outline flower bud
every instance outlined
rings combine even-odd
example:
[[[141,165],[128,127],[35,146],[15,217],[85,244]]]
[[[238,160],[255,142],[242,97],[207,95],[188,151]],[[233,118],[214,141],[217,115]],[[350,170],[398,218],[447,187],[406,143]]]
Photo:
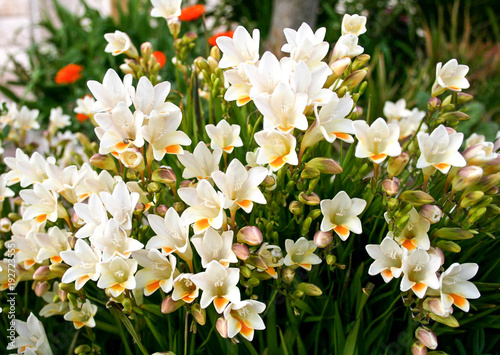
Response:
[[[472,191],[462,196],[460,203],[460,207],[462,208],[466,208],[470,207],[478,202],[483,198],[484,194],[484,192],[480,191]]]
[[[167,205],[161,204],[156,207],[156,214],[162,217],[164,217],[169,208]]]
[[[441,299],[437,297],[427,297],[424,301],[423,306],[424,310],[425,310],[434,314],[438,316],[443,317],[445,318],[449,316],[452,311],[452,307],[449,307],[449,309],[445,309],[442,304]]]
[[[94,166],[100,169],[107,170],[114,170],[116,169],[116,165],[114,159],[109,155],[94,154],[90,159],[90,163]]]
[[[307,205],[311,206],[315,206],[320,204],[321,200],[319,196],[315,193],[313,192],[310,194],[309,195],[304,192],[301,192],[299,195],[299,201]]]
[[[77,347],[76,347],[74,351],[76,355],[83,354],[89,354],[93,352],[92,348],[88,345],[86,344],[84,344]]]
[[[155,170],[152,175],[152,180],[155,182],[162,183],[170,187],[175,186],[177,179],[175,173],[171,167],[163,166]]]
[[[43,282],[36,282],[34,286],[34,289],[35,293],[38,297],[42,297],[49,289],[50,288],[50,284],[46,281],[41,281]]]
[[[263,181],[263,185],[267,188],[269,188],[275,186],[276,182],[276,180],[275,176],[271,175],[267,175]]]
[[[126,63],[124,63],[119,66],[119,67],[121,71],[125,74],[130,74],[134,75],[134,70]]]
[[[422,191],[416,190],[407,190],[402,193],[398,198],[402,200],[411,203],[416,206],[427,204],[430,204],[435,202],[434,198],[428,194]]]
[[[365,78],[367,74],[367,70],[356,70],[346,77],[342,83],[342,86],[347,87],[347,90],[350,91],[358,86]]]
[[[424,326],[423,326],[416,328],[415,334],[416,338],[426,347],[433,350],[437,348],[438,344],[437,338],[434,332],[430,329]]]
[[[247,264],[251,265],[261,270],[266,270],[268,269],[268,265],[265,259],[259,255],[254,254],[250,254],[247,260]]]
[[[12,224],[10,219],[6,217],[0,219],[0,232],[4,233],[8,233],[10,231],[11,227]]]
[[[370,55],[366,54],[361,54],[354,59],[353,63],[352,70],[358,70],[358,69],[363,67],[370,59],[371,58]]]
[[[432,224],[439,222],[443,215],[443,212],[439,206],[435,205],[423,205],[419,212],[420,216],[426,219]]]
[[[457,95],[457,102],[458,104],[462,104],[470,101],[473,99],[473,95],[468,94],[463,92],[458,92]],[[443,105],[445,106],[451,104],[452,99],[453,95],[448,95],[443,101]]]
[[[461,191],[465,189],[473,184],[481,178],[483,174],[483,169],[477,166],[467,166],[460,169],[455,176],[452,181],[453,191]]]
[[[76,290],[74,284],[75,283],[59,283],[59,289],[64,291],[68,293],[76,292]]]
[[[51,264],[49,267],[50,271],[54,273],[57,277],[62,277],[69,268],[69,266],[65,264],[61,263],[54,263],[56,264]]]
[[[487,211],[486,207],[475,207],[471,209],[468,214],[468,223],[473,224],[477,222],[486,212]]]
[[[441,105],[441,101],[439,98],[435,97],[431,97],[428,101],[428,110],[431,112],[433,112],[437,110]]]
[[[136,215],[139,215],[143,213],[145,209],[145,207],[144,203],[138,202],[135,207],[133,212],[135,216]]]
[[[165,314],[173,313],[183,305],[186,303],[182,300],[174,301],[171,296],[168,296],[163,299],[161,306],[161,312]]]
[[[127,148],[124,152],[119,155],[120,160],[127,168],[132,169],[139,171],[143,171],[145,167],[143,155],[141,153],[138,148]]]
[[[259,279],[255,277],[251,277],[248,281],[247,283],[249,287],[254,288],[252,287],[256,287],[260,284],[260,280]]]
[[[216,322],[216,328],[222,338],[228,338],[227,322],[226,320],[222,318],[218,318]]]
[[[50,267],[45,265],[46,266],[41,266],[34,272],[33,276],[33,280],[38,281],[46,281],[57,277],[57,275],[50,270]]]
[[[389,175],[390,178],[397,176],[404,170],[410,158],[409,154],[405,152],[403,152],[399,155],[394,157],[390,157],[389,161],[388,162],[387,171]]]
[[[322,295],[322,290],[317,286],[311,283],[299,283],[301,284],[297,285],[296,290],[302,291],[305,295],[312,296],[318,296]]]
[[[427,349],[423,344],[418,341],[417,341],[413,343],[411,347],[411,354],[414,355],[427,355]]]
[[[394,177],[393,179],[387,179],[383,181],[382,186],[384,192],[389,196],[396,196],[399,191],[400,184],[400,180],[398,178]]]
[[[286,268],[282,270],[282,276],[281,274],[283,281],[287,284],[291,284],[293,280],[295,275],[295,271],[290,268]]]
[[[185,207],[184,203],[180,202],[176,202],[172,205],[172,209],[173,207],[179,215],[184,211]]]
[[[158,192],[161,191],[162,188],[160,184],[156,182],[152,182],[148,184],[146,188],[149,193],[153,194]]]
[[[244,261],[247,260],[250,254],[249,250],[247,245],[239,243],[236,243],[232,245],[232,250],[237,257],[239,259]]]
[[[333,239],[333,235],[331,231],[327,232],[323,232],[319,230],[315,233],[314,237],[314,241],[315,245],[319,248],[324,248],[328,246],[332,241]]]
[[[291,213],[295,215],[301,215],[304,209],[303,203],[302,203],[298,201],[292,201],[289,206],[289,209]]]
[[[67,301],[67,297],[68,293],[64,291],[59,288],[58,289],[57,294],[58,297],[62,302],[66,302]]]
[[[248,267],[244,266],[240,266],[240,273],[243,277],[248,278],[252,277],[251,276],[251,271]]]
[[[328,254],[326,258],[326,260],[327,264],[331,266],[332,265],[334,265],[337,261],[337,259],[335,255],[329,254]]]
[[[201,308],[200,304],[197,303],[192,306],[191,311],[192,314],[194,319],[196,320],[199,325],[205,325],[206,321],[206,310]]]
[[[449,251],[454,253],[458,253],[461,251],[461,247],[457,244],[452,241],[446,240],[441,240],[436,243],[436,246],[443,250]]]
[[[441,228],[434,232],[433,237],[436,238],[444,239],[449,240],[463,240],[470,239],[474,237],[474,235],[472,232],[468,231],[458,228]]]
[[[302,171],[300,176],[302,180],[303,179],[313,179],[319,176],[320,174],[320,173],[319,169],[312,167],[308,167],[306,166]]]
[[[331,62],[329,66],[333,73],[328,77],[327,81],[329,85],[324,87],[330,87],[334,82],[337,79],[344,73],[347,68],[351,64],[351,60],[348,56],[344,58],[335,60],[336,61]]]
[[[450,314],[449,313],[446,317],[440,316],[434,313],[429,313],[430,318],[437,322],[444,324],[450,327],[455,327],[453,328],[459,327],[459,323],[456,319],[455,317]]]
[[[332,159],[323,157],[318,157],[320,158],[315,158],[306,163],[306,168],[309,167],[319,169],[320,173],[327,174],[339,174],[343,172],[343,170],[339,163]]]
[[[153,51],[153,47],[151,43],[149,42],[145,42],[141,44],[140,49],[142,57],[146,59],[147,60],[149,60],[149,57],[152,55]]]
[[[255,246],[259,245],[263,242],[263,238],[262,233],[258,227],[254,226],[246,226],[239,230],[237,234],[237,240],[239,243],[243,243],[247,244],[251,246]]]

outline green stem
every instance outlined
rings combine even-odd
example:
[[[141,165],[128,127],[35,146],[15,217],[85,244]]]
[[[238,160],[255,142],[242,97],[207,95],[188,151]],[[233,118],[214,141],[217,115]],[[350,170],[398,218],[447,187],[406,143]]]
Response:
[[[112,311],[123,324],[129,333],[132,337],[135,343],[139,348],[141,352],[145,355],[149,355],[149,353],[142,343],[141,342],[139,336],[133,326],[129,319],[125,316],[125,314],[116,308],[112,308],[111,307]]]

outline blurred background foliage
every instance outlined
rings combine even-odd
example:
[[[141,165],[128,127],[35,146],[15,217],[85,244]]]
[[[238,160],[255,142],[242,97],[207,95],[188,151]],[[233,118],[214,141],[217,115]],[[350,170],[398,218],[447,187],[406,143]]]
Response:
[[[467,135],[473,132],[486,135],[491,141],[499,129],[500,119],[500,18],[500,2],[496,0],[455,0],[391,1],[375,0],[337,1],[325,0],[320,3],[317,27],[327,27],[327,41],[334,44],[339,35],[343,13],[356,13],[368,16],[368,31],[360,43],[372,57],[368,89],[359,105],[366,110],[370,106],[371,118],[382,116],[384,101],[405,98],[410,107],[424,108],[429,97],[437,62],[457,58],[460,63],[469,65],[470,91],[477,98],[469,107],[470,120],[461,126]],[[266,348],[269,354],[404,354],[408,352],[416,325],[401,299],[397,281],[385,285],[380,277],[368,277],[367,270],[370,262],[364,250],[366,243],[379,243],[379,233],[371,233],[368,238],[350,238],[348,243],[339,245],[339,255],[350,255],[348,259],[337,261],[346,268],[339,268],[332,273],[331,279],[321,280],[317,277],[327,265],[323,264],[304,281],[322,285],[323,296],[293,305],[278,298],[267,309],[267,331],[257,333],[255,342],[237,346],[219,338],[210,327],[200,327],[198,339],[212,340],[196,345],[200,353],[255,353]],[[167,56],[167,63],[160,73],[162,80],[176,81],[171,59],[174,55],[172,40],[165,21],[150,18],[150,4],[148,0],[131,0],[123,7],[118,7],[115,18],[104,18],[95,10],[88,7],[82,17],[74,15],[54,1],[58,26],[54,26],[54,19],[45,19],[39,25],[49,33],[44,42],[33,44],[28,51],[30,66],[25,67],[13,60],[16,80],[1,85],[0,90],[13,101],[38,109],[47,121],[51,107],[62,106],[67,113],[72,115],[76,100],[88,93],[85,82],[91,79],[100,81],[109,67],[117,69],[122,60],[105,53],[103,34],[118,30],[127,32],[137,47],[146,40]],[[453,262],[477,262],[481,268],[475,280],[490,285],[478,285],[483,295],[469,314],[457,314],[462,327],[453,329],[435,323],[433,329],[439,337],[439,349],[452,354],[498,354],[500,334],[499,258],[486,257],[484,249],[500,251],[499,240],[485,237],[480,240],[474,239],[462,243],[462,253],[457,256],[447,255],[447,266]],[[271,27],[272,0],[224,0],[210,15],[220,30],[234,28],[236,24],[260,29],[264,41]],[[84,66],[81,79],[70,85],[58,85],[53,81],[58,70],[71,62]],[[198,36],[196,55],[208,55],[207,39],[214,33],[199,21],[183,24],[183,31],[195,31]],[[183,331],[171,332],[164,329],[169,344],[177,343],[173,351],[182,352]],[[383,206],[374,204],[371,220],[373,230],[383,222]],[[104,337],[110,337],[108,352],[113,353],[112,344],[121,330],[108,330]],[[20,98],[11,90],[13,86],[23,86],[27,91]],[[75,120],[74,129],[93,130],[90,122],[82,126]],[[344,190],[353,191],[365,186],[341,186]],[[369,282],[375,283],[374,292],[364,289]],[[284,322],[286,318],[297,321],[288,328]],[[318,185],[329,186],[328,180]],[[261,299],[272,297],[270,292]]]

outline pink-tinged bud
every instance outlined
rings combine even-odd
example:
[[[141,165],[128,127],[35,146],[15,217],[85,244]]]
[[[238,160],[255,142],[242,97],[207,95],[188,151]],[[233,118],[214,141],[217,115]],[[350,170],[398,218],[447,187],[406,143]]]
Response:
[[[429,254],[433,254],[439,257],[440,259],[440,265],[443,265],[445,261],[445,257],[443,252],[440,248],[436,247],[429,247],[431,248],[427,251],[428,253]]]
[[[323,157],[319,157],[313,159],[306,163],[306,168],[309,167],[318,169],[322,174],[339,174],[343,172],[343,170],[339,163],[334,160],[330,158]]]
[[[67,300],[68,293],[65,291],[59,288],[57,293],[59,298],[62,302],[66,302]]]
[[[227,321],[226,320],[222,318],[218,318],[216,322],[216,328],[219,333],[221,337],[226,338],[228,337]]]
[[[192,181],[190,180],[182,180],[179,185],[180,188],[191,187]]]
[[[156,214],[157,214],[162,217],[164,217],[169,208],[167,205],[161,204],[163,205],[158,205],[156,209]]]
[[[173,313],[183,305],[186,303],[182,300],[174,301],[171,296],[168,296],[163,299],[161,306],[161,312],[165,314]]]
[[[439,98],[435,97],[431,97],[428,102],[428,110],[432,112],[436,111],[441,105],[441,101]]]
[[[139,215],[143,213],[145,209],[145,204],[141,202],[138,202],[135,207],[133,212],[135,215]]]
[[[457,191],[461,191],[465,189],[473,184],[481,178],[483,174],[483,169],[477,166],[471,165],[473,166],[467,166],[460,169],[454,177],[452,182],[453,190]]]
[[[304,204],[298,201],[292,201],[289,205],[289,209],[291,213],[295,215],[299,215],[303,212],[304,208]]]
[[[83,219],[80,218],[76,212],[73,212],[71,216],[71,221],[74,226],[78,228],[82,227],[85,223]]]
[[[154,171],[152,175],[152,180],[156,182],[162,183],[166,185],[171,187],[172,185],[175,186],[177,179],[175,173],[171,167],[166,167],[164,166]]]
[[[12,224],[10,219],[6,217],[0,219],[0,232],[4,233],[8,233],[10,231],[11,227]]]
[[[247,260],[250,254],[249,250],[247,245],[239,243],[236,243],[232,245],[232,250],[237,257],[238,258],[243,261]]]
[[[435,205],[423,205],[419,212],[420,216],[426,219],[432,224],[439,222],[443,215],[443,212],[439,206]]]
[[[351,59],[348,57],[344,57],[346,58],[338,59],[330,63],[330,69],[332,70],[332,74],[328,77],[325,83],[324,87],[327,88],[333,85],[338,78],[341,77],[347,68],[351,63]]]
[[[450,127],[446,127],[447,133],[450,134],[448,135],[453,134],[458,132],[454,129]]]
[[[409,154],[405,152],[404,152],[399,155],[399,156],[389,158],[387,169],[389,176],[390,177],[394,177],[399,175],[405,168],[410,158]]]
[[[328,246],[332,241],[333,239],[333,235],[331,231],[327,232],[317,231],[314,236],[314,241],[315,245],[319,248],[324,248]]]
[[[415,335],[418,340],[426,347],[430,349],[434,350],[437,348],[438,344],[437,338],[434,332],[430,329],[424,326],[421,326],[416,329]]]
[[[46,281],[55,278],[56,276],[50,269],[47,265],[39,267],[34,273],[33,276],[33,280],[38,281]]]
[[[109,155],[94,154],[90,159],[90,163],[94,166],[100,169],[107,170],[114,170],[116,169],[116,165],[114,159]]]
[[[500,188],[497,186],[493,186],[492,188],[486,191],[485,190],[485,195],[496,195],[500,192]]]
[[[34,286],[34,289],[35,293],[38,297],[42,297],[49,289],[50,288],[50,284],[46,281],[41,281],[43,282],[36,282]]]
[[[271,187],[275,185],[276,184],[276,180],[274,176],[270,175],[267,175],[263,181],[263,185],[266,187]]]
[[[149,42],[143,42],[140,47],[141,55],[144,57],[150,57],[153,52],[153,45]]]
[[[385,193],[389,196],[394,196],[398,194],[400,186],[400,181],[398,178],[394,177],[393,179],[387,179],[383,181],[382,186],[383,189]]]
[[[191,308],[191,312],[194,318],[197,322],[199,324],[203,326],[206,322],[206,310],[201,308],[200,304],[194,304]]]
[[[411,347],[411,351],[412,355],[425,355],[429,352],[427,352],[427,348],[421,343],[418,341],[416,342],[414,342]]]
[[[453,311],[452,306],[447,309],[444,308],[440,299],[441,298],[435,297],[427,297],[424,301],[423,306],[424,310],[425,310],[434,314],[441,317],[448,317]]]
[[[128,64],[124,63],[119,66],[119,67],[121,71],[125,74],[134,74],[134,71]]]
[[[246,226],[241,229],[240,230],[237,235],[237,241],[240,243],[245,243],[251,246],[255,246],[260,245],[263,241],[263,237],[261,231],[255,226]]]

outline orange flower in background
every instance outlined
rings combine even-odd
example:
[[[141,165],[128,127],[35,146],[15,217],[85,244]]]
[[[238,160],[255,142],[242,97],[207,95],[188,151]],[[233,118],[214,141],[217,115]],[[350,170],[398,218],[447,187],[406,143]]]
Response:
[[[181,21],[193,21],[197,19],[202,16],[205,12],[205,6],[199,4],[191,6],[183,8],[181,14],[178,18]]]
[[[75,82],[79,79],[81,78],[81,72],[83,71],[84,67],[80,65],[76,64],[70,64],[60,69],[56,75],[55,80],[56,84],[60,85],[67,84],[71,84]]]
[[[89,116],[81,113],[77,113],[76,118],[78,121],[83,123],[84,122],[89,119]]]
[[[156,60],[160,65],[160,70],[165,65],[166,61],[166,57],[164,53],[160,51],[156,51],[152,53]]]
[[[220,37],[226,36],[232,38],[233,38],[234,32],[235,31],[227,31],[225,32],[218,32],[208,39],[209,44],[212,46],[216,46],[216,39]]]

